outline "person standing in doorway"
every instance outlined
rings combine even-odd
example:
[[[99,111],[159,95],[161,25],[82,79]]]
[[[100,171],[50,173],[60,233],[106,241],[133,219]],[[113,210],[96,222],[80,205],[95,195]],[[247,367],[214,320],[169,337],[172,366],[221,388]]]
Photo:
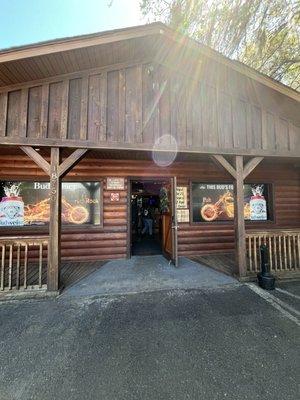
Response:
[[[153,219],[151,211],[151,207],[147,206],[143,209],[143,222],[144,226],[142,231],[142,235],[143,235],[148,232],[151,237],[153,233]]]

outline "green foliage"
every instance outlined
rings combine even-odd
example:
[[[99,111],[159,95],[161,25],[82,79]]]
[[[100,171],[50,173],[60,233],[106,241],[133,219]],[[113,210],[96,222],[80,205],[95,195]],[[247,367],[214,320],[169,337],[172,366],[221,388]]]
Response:
[[[300,90],[300,0],[140,0],[140,6],[143,13],[150,21],[161,20],[182,33],[190,35],[202,43],[215,49],[230,58],[238,60],[290,86],[296,90]]]
[[[166,187],[162,187],[160,190],[159,197],[160,195],[160,211],[161,213],[165,213],[169,212],[170,208],[170,206],[168,190]]]

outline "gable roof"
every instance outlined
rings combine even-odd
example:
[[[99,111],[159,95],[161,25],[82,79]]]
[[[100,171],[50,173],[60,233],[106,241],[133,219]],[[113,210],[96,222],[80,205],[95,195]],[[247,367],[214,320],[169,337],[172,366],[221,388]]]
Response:
[[[204,45],[192,38],[177,32],[161,22],[156,22],[149,24],[112,30],[90,34],[63,38],[0,50],[0,82],[1,80],[1,75],[9,78],[9,69],[15,63],[33,59],[37,59],[48,55],[74,51],[99,46],[110,45],[114,43],[134,39],[156,36],[165,36],[182,46],[186,46],[198,52],[201,54],[222,64],[292,99],[300,102],[300,94],[299,92],[268,76],[259,72],[252,68],[238,61],[232,60],[226,57],[209,47]],[[0,85],[2,87],[7,85],[3,80],[4,84]]]
[[[148,24],[129,27],[87,34],[68,37],[60,38],[24,45],[12,47],[4,49],[0,49],[0,63],[35,56],[70,50],[97,45],[109,43],[116,41],[162,33],[160,30],[163,27],[167,27],[165,24],[158,22]]]

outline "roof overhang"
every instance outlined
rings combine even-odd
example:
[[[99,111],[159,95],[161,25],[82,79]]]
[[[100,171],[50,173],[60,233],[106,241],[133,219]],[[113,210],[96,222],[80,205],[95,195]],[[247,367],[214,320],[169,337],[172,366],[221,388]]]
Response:
[[[74,37],[57,39],[55,40],[6,49],[0,51],[0,63],[12,61],[45,55],[94,46],[97,46],[130,39],[162,33],[162,28],[163,24],[152,24],[137,26],[115,30],[106,31],[93,34],[83,35]]]

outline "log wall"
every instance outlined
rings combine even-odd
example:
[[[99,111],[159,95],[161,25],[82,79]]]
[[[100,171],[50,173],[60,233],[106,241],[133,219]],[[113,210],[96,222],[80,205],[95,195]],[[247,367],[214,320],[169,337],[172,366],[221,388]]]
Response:
[[[165,168],[158,167],[151,161],[100,159],[92,158],[85,158],[67,175],[66,180],[104,180],[104,221],[103,228],[93,227],[64,227],[62,237],[62,255],[63,259],[84,260],[94,260],[118,258],[126,258],[127,246],[127,225],[128,177],[168,177],[176,175],[178,179],[178,185],[189,185],[190,180],[202,182],[231,182],[230,177],[208,160],[197,162],[175,162],[171,167]],[[262,183],[273,183],[274,201],[274,221],[262,223],[246,222],[246,230],[257,229],[300,228],[300,171],[292,164],[269,164],[262,162],[248,178],[245,182]],[[179,255],[194,255],[234,251],[234,231],[232,222],[218,222],[216,223],[202,223],[194,224],[180,223],[178,233]],[[46,180],[44,173],[26,156],[17,156],[1,155],[0,160],[0,180]],[[126,177],[126,187],[124,191],[120,191],[120,201],[116,203],[110,203],[110,193],[106,189],[106,180],[107,176]],[[0,236],[15,235],[35,235],[48,232],[45,227],[31,227],[29,228],[0,228]]]

